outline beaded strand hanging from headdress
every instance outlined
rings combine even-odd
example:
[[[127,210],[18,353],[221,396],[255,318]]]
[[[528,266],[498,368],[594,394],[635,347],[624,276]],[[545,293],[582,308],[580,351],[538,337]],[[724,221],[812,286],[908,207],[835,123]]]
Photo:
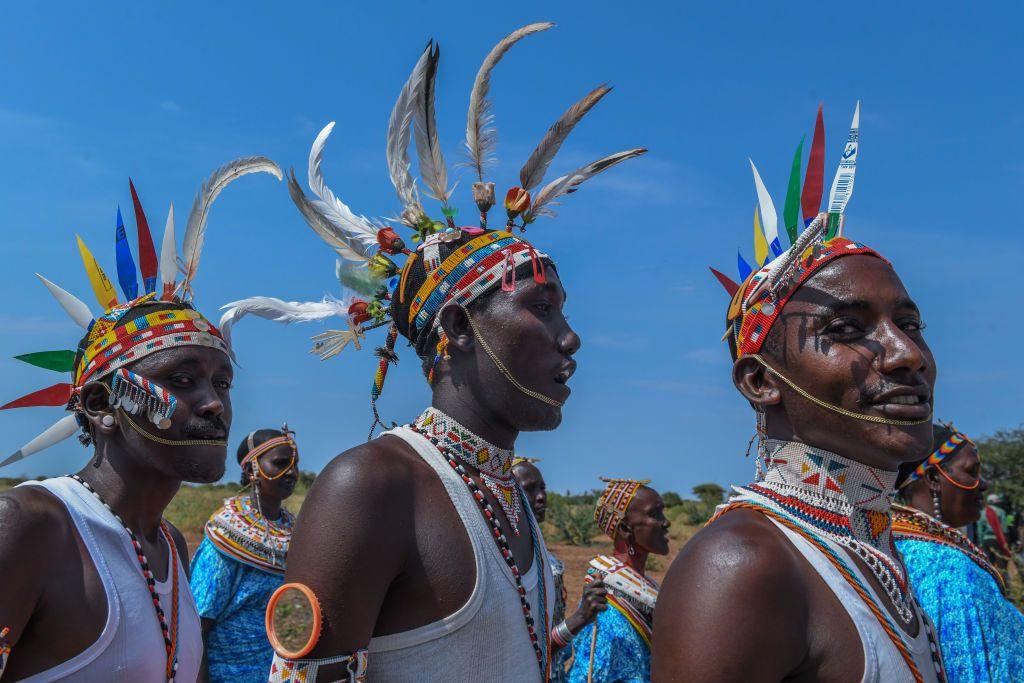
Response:
[[[240,176],[261,171],[282,179],[280,168],[263,156],[236,159],[216,170],[202,185],[193,205],[183,239],[183,249],[179,257],[174,231],[173,204],[169,212],[159,262],[145,214],[133,183],[129,180],[138,236],[138,269],[142,276],[142,293],[119,207],[116,214],[115,247],[117,280],[126,301],[120,301],[115,288],[81,237],[76,236],[78,250],[102,312],[95,317],[86,303],[37,273],[38,277],[74,322],[87,334],[76,350],[45,351],[16,356],[18,360],[49,370],[71,375],[71,381],[52,385],[0,406],[0,410],[36,406],[65,407],[70,413],[0,463],[0,467],[16,462],[68,438],[83,428],[80,440],[87,446],[90,442],[79,394],[87,383],[110,377],[109,404],[121,411],[125,422],[146,438],[159,439],[134,423],[131,416],[143,416],[159,430],[167,429],[177,404],[172,394],[155,383],[128,370],[126,366],[153,353],[177,346],[203,346],[231,353],[227,343],[218,329],[192,307],[192,284],[198,270],[210,208],[223,189]],[[134,310],[146,304],[163,304],[159,310],[135,316]],[[173,442],[161,438],[161,443],[195,444],[199,442]]]
[[[395,220],[412,232],[407,239],[417,247],[412,251],[389,223],[356,214],[327,187],[322,174],[322,152],[335,123],[329,123],[315,139],[308,160],[308,183],[314,197],[305,195],[293,171],[288,181],[291,197],[308,224],[339,256],[335,272],[344,292],[341,298],[326,297],[320,302],[288,302],[270,297],[253,297],[228,304],[220,325],[227,336],[235,322],[249,314],[284,323],[341,317],[348,326],[316,335],[312,352],[326,360],[350,345],[360,350],[367,331],[388,325],[385,343],[376,349],[378,363],[370,391],[374,420],[371,432],[382,423],[376,409],[390,365],[399,361],[394,349],[398,333],[390,311],[394,297],[404,304],[409,297],[408,338],[414,346],[436,331],[440,340],[430,352],[434,362],[426,376],[433,382],[435,367],[447,357],[447,340],[440,326],[440,310],[450,304],[464,307],[492,289],[515,290],[515,269],[530,262],[536,282],[545,282],[544,255],[511,230],[523,230],[540,216],[551,215],[559,199],[578,190],[584,181],[621,162],[647,152],[642,147],[618,152],[581,167],[540,187],[547,169],[571,130],[611,88],[600,85],[567,110],[552,126],[519,172],[520,185],[507,190],[504,205],[507,218],[502,230],[488,230],[488,213],[495,203],[495,183],[486,180],[486,170],[494,151],[496,136],[489,93],[491,72],[512,46],[527,36],[551,29],[552,23],[535,23],[512,32],[492,49],[477,72],[470,98],[465,145],[474,179],[472,193],[479,215],[478,227],[457,226],[457,209],[451,203],[453,191],[438,135],[435,113],[436,80],[440,51],[433,41],[428,44],[400,92],[389,119],[386,147],[387,168],[402,208]],[[433,219],[421,203],[420,191],[412,174],[408,145],[415,144],[419,174],[426,188],[424,194],[439,202],[443,221]],[[412,266],[421,264],[427,277],[417,291],[405,293]],[[451,252],[442,257],[442,245],[451,245],[467,239]],[[406,257],[401,267],[392,259]]]

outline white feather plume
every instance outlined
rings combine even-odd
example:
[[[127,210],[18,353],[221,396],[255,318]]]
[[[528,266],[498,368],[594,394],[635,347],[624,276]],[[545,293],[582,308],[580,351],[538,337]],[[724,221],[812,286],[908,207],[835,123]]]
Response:
[[[402,89],[391,113],[387,134],[386,155],[390,177],[403,207],[404,221],[410,227],[415,227],[415,220],[424,214],[420,201],[415,181],[410,170],[411,164],[408,151],[412,133],[412,124],[417,94],[422,87],[431,53],[431,44],[428,44]]]
[[[256,296],[232,302],[220,307],[225,311],[220,320],[219,328],[227,343],[231,346],[231,331],[234,325],[248,314],[279,323],[308,322],[322,320],[332,317],[348,318],[348,309],[351,304],[351,299],[337,299],[326,297],[320,302],[288,302],[277,298],[262,296]]]
[[[307,197],[301,188],[292,169],[287,181],[290,196],[309,226],[344,259],[365,263],[372,257],[378,246],[375,237],[371,243],[361,237],[359,233],[352,234],[335,224],[326,217],[318,205]]]
[[[172,202],[168,214],[162,241],[159,269],[161,282],[165,292],[173,291],[177,274],[177,263],[178,259],[174,225],[174,208]]]
[[[477,73],[471,93],[467,118],[467,128],[465,144],[471,165],[474,169],[479,180],[483,181],[484,166],[492,159],[496,140],[496,131],[493,125],[494,119],[491,102],[488,98],[491,72],[513,45],[528,35],[550,29],[555,23],[543,22],[528,25],[514,31],[497,44],[486,57]]]
[[[78,325],[84,329],[88,329],[93,320],[93,316],[87,305],[79,299],[62,288],[47,279],[36,272],[37,279],[38,277],[73,321]]]
[[[419,174],[429,191],[428,195],[446,205],[454,189],[448,187],[447,170],[441,149],[437,128],[435,106],[436,76],[440,53],[438,46],[433,45],[433,50],[428,56],[425,75],[420,86],[416,92],[413,120],[414,139],[417,153]]]
[[[341,232],[350,236],[352,242],[358,242],[367,252],[372,251],[378,245],[376,235],[380,227],[364,216],[355,214],[349,207],[337,198],[326,184],[321,169],[323,152],[327,139],[332,131],[335,123],[331,121],[317,136],[310,151],[308,166],[308,180],[311,190],[319,199],[311,202],[321,215]]]
[[[281,181],[283,173],[274,162],[262,156],[254,156],[237,159],[227,163],[216,170],[205,180],[192,206],[183,240],[182,263],[183,278],[179,286],[180,291],[187,291],[192,280],[196,274],[204,241],[209,211],[217,197],[229,184],[243,175],[259,172],[269,173]]]
[[[610,155],[582,167],[549,183],[543,187],[534,199],[529,211],[523,216],[527,223],[540,216],[545,215],[553,216],[554,214],[550,207],[555,205],[559,198],[576,191],[583,182],[621,162],[644,154],[647,150],[643,148],[635,148]]]

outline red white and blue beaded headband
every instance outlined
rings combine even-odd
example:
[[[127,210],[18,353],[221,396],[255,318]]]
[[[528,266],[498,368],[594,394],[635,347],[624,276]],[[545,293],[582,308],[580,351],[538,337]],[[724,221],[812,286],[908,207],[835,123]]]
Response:
[[[973,441],[964,434],[954,429],[951,423],[946,425],[951,431],[950,436],[911,472],[900,485],[901,489],[914,482],[923,478],[928,469],[934,468],[958,487],[970,490],[977,488],[980,483],[980,479],[971,485],[966,486],[950,478],[943,469],[941,464],[961,450],[964,445],[969,443],[974,445]]]
[[[309,155],[307,174],[313,199],[304,193],[293,173],[289,179],[291,197],[308,224],[340,257],[335,268],[344,296],[312,302],[288,302],[269,297],[253,297],[228,304],[220,326],[228,338],[233,324],[247,314],[285,323],[321,320],[336,316],[348,323],[345,329],[328,331],[315,337],[312,351],[322,359],[333,357],[350,345],[360,350],[367,331],[389,325],[385,344],[377,349],[379,361],[371,392],[373,403],[380,395],[389,365],[398,359],[393,349],[398,331],[389,318],[390,302],[396,290],[403,296],[410,296],[410,335],[423,337],[437,328],[440,310],[449,305],[465,306],[494,288],[514,289],[516,267],[532,262],[534,280],[544,282],[544,256],[511,230],[524,229],[542,215],[552,215],[558,200],[576,191],[588,179],[621,162],[647,152],[641,148],[626,150],[597,160],[540,187],[548,167],[574,126],[611,90],[600,85],[567,110],[549,130],[520,171],[520,185],[507,190],[504,203],[507,219],[501,231],[488,231],[488,213],[495,203],[495,183],[485,181],[485,169],[492,158],[496,140],[489,96],[491,72],[512,46],[527,36],[553,27],[551,23],[536,23],[512,32],[492,49],[478,71],[470,97],[465,145],[475,178],[472,189],[479,218],[477,227],[458,227],[456,221],[457,209],[449,203],[453,192],[437,133],[434,100],[440,50],[432,40],[416,63],[391,112],[386,143],[387,167],[402,208],[395,221],[412,231],[410,241],[419,245],[413,251],[388,223],[356,214],[326,186],[321,169],[323,149],[335,123],[329,123],[316,137]],[[411,171],[409,144],[415,143],[419,172],[429,197],[439,201],[443,222],[431,218],[420,202],[420,192]],[[416,293],[405,293],[404,284],[415,262],[421,261],[428,278]],[[465,243],[442,260],[441,245],[461,240]],[[406,256],[404,265],[399,267],[392,258]],[[443,338],[436,357],[443,357]]]
[[[173,205],[169,211],[159,261],[145,214],[133,183],[128,181],[134,207],[138,240],[138,270],[130,248],[120,208],[116,215],[115,246],[117,279],[125,300],[121,301],[110,280],[81,238],[75,238],[92,289],[103,312],[95,317],[86,303],[42,276],[37,275],[72,320],[87,332],[77,350],[45,351],[17,356],[18,360],[53,371],[70,373],[72,379],[31,393],[1,406],[0,410],[36,406],[64,407],[71,412],[2,462],[0,467],[16,462],[74,435],[81,426],[79,392],[86,383],[110,377],[109,404],[124,411],[127,422],[148,438],[172,444],[138,428],[127,414],[143,415],[159,429],[166,429],[177,404],[172,394],[156,384],[124,367],[153,353],[180,346],[201,346],[231,353],[219,330],[192,308],[192,283],[198,269],[210,207],[226,186],[242,175],[264,171],[281,180],[282,174],[274,162],[259,156],[238,159],[220,167],[204,182],[194,202],[183,239],[183,250],[179,256],[174,232]],[[160,310],[136,314],[138,307],[159,304]],[[142,290],[140,294],[139,272],[142,277]]]

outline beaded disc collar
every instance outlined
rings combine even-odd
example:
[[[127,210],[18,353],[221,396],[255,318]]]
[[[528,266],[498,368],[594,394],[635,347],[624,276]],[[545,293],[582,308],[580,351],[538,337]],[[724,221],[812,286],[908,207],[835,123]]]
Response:
[[[417,429],[438,440],[440,444],[463,462],[480,471],[482,481],[499,502],[515,534],[519,534],[519,525],[521,514],[521,499],[516,482],[511,472],[515,455],[513,450],[500,448],[481,438],[444,413],[432,407],[425,410],[415,422]]]
[[[223,506],[212,515],[205,527],[204,534],[218,550],[232,559],[268,572],[283,574],[295,517],[282,507],[280,520],[269,522],[257,509],[248,494],[225,499]]]

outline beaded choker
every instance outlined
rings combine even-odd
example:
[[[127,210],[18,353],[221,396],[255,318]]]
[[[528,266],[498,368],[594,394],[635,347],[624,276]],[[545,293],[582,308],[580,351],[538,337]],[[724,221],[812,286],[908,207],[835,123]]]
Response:
[[[454,455],[463,462],[479,470],[483,482],[499,502],[515,534],[519,535],[519,524],[521,512],[521,497],[511,470],[515,456],[512,450],[497,447],[478,436],[444,413],[432,407],[426,409],[415,422],[415,428],[437,442],[438,447]]]
[[[760,481],[738,490],[746,497],[766,506],[780,511],[851,551],[864,561],[888,594],[902,621],[907,625],[913,620],[904,569],[893,544],[890,512],[895,492],[896,473],[874,468],[820,449],[793,442],[767,440],[766,445],[766,472]]]
[[[982,569],[992,576],[1001,591],[1005,592],[1005,584],[1002,576],[991,564],[983,551],[958,530],[949,526],[925,513],[916,509],[900,505],[893,505],[893,534],[897,540],[913,540],[937,543],[960,550]]]

